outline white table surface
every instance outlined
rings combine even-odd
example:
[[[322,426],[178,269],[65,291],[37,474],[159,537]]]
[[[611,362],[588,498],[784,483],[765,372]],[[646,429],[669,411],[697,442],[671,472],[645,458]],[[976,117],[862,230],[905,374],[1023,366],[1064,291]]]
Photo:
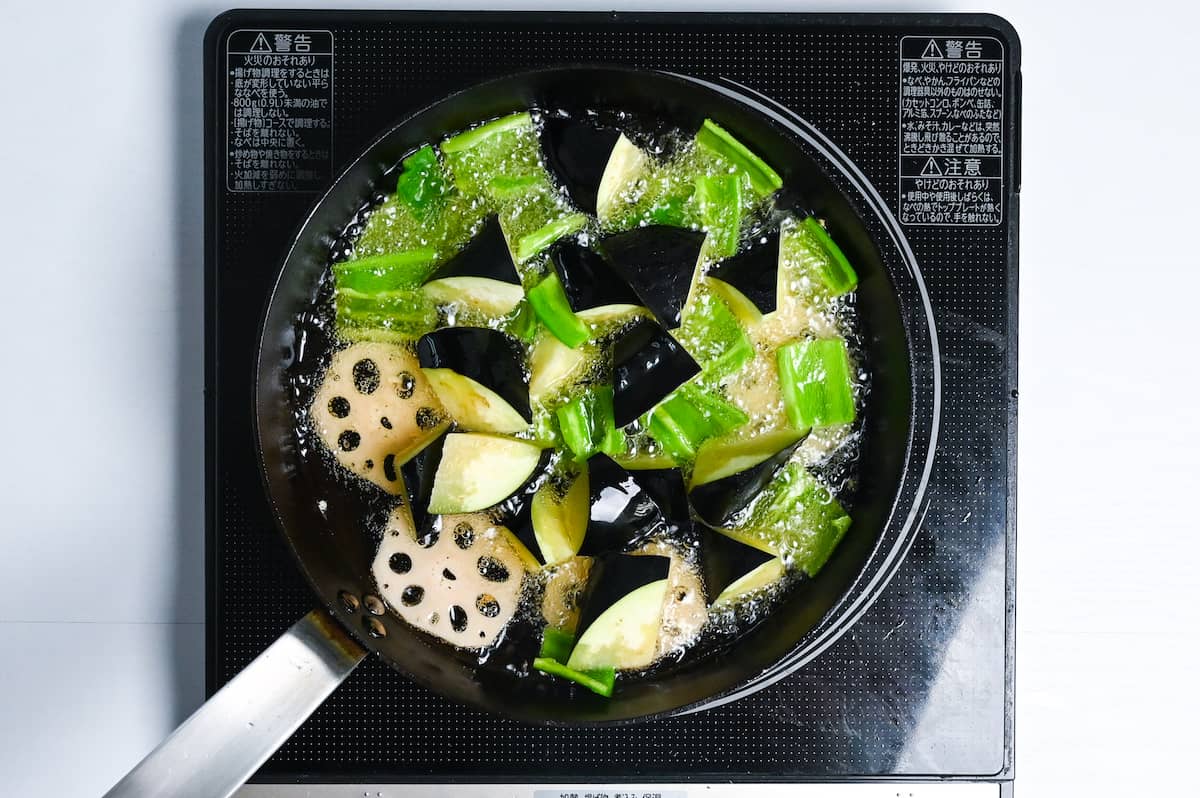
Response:
[[[6,286],[0,316],[7,365],[0,398],[4,432],[0,574],[0,795],[98,796],[202,700],[202,445],[201,36],[217,2],[76,1],[5,3],[0,94],[0,219],[4,221]],[[1063,4],[996,0],[989,8],[1013,22],[1024,44],[1024,176],[1021,242],[1020,516],[1017,752],[1019,795],[1168,795],[1185,782],[1194,759],[1200,527],[1191,503],[1200,492],[1197,329],[1200,150],[1200,10],[1186,2]],[[676,9],[800,10],[800,3],[689,2]],[[857,10],[981,10],[972,3],[880,3]],[[564,3],[524,7],[638,8],[638,2]]]

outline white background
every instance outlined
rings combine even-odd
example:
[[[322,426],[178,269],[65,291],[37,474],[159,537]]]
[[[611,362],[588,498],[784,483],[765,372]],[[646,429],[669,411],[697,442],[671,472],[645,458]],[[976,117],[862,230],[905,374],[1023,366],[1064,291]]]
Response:
[[[0,478],[0,795],[61,797],[99,795],[202,700],[202,554],[201,41],[205,23],[225,6],[207,2],[6,2],[0,62],[0,217],[4,226],[2,314],[4,443]],[[1193,504],[1200,493],[1197,323],[1200,319],[1200,166],[1200,14],[1197,4],[1161,2],[1067,4],[997,0],[988,8],[1011,20],[1024,47],[1024,178],[1021,227],[1020,470],[1017,738],[1019,795],[1164,795],[1182,793],[1194,763],[1200,533]],[[675,4],[693,10],[802,10],[797,2]],[[855,10],[986,10],[937,0],[921,4],[885,2]],[[574,3],[576,8],[672,8],[662,3]]]

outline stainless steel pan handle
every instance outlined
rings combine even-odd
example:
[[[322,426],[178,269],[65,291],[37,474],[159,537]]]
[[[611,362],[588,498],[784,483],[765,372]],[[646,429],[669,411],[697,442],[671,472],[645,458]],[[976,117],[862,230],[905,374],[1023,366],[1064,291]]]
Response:
[[[173,798],[224,798],[233,794],[359,664],[367,653],[323,610],[314,610],[295,624],[211,698],[107,793],[105,798],[145,798],[149,796],[169,796]]]

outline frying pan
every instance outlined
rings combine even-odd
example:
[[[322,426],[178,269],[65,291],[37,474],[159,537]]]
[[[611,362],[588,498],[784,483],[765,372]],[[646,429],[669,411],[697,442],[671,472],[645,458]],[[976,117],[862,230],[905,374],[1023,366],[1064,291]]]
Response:
[[[815,657],[849,627],[884,587],[910,545],[921,514],[937,431],[940,378],[932,314],[919,270],[896,221],[866,177],[829,140],[787,109],[744,87],[666,73],[607,67],[567,67],[519,74],[468,88],[409,117],[377,140],[340,176],[305,221],[280,271],[263,323],[257,369],[256,418],[262,473],[277,522],[322,606],[301,620],[215,695],[115,787],[109,796],[164,795],[227,796],[254,772],[369,652],[379,656],[410,678],[454,700],[523,721],[547,724],[622,723],[700,710],[737,699],[784,677]],[[542,679],[521,679],[489,671],[407,626],[375,602],[370,567],[377,542],[363,530],[361,507],[350,498],[315,501],[327,487],[310,448],[298,441],[290,373],[316,343],[297,324],[297,316],[312,304],[334,242],[353,215],[375,192],[390,190],[388,172],[413,148],[477,121],[530,108],[569,110],[616,109],[690,130],[710,116],[770,162],[828,226],[859,272],[859,315],[871,377],[853,528],[825,568],[721,656],[703,658],[647,680],[621,684],[612,698],[604,699]]]

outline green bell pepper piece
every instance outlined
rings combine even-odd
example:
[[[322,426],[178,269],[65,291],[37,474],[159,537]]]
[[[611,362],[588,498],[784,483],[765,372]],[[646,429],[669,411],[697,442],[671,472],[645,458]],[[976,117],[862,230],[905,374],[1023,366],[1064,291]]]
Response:
[[[585,461],[597,452],[623,446],[623,437],[617,438],[613,433],[618,431],[615,425],[613,405],[613,387],[609,385],[596,385],[556,409],[556,415],[564,442],[579,461]]]
[[[797,429],[853,422],[856,416],[850,362],[845,342],[839,338],[826,339],[809,339],[786,344],[777,350],[776,356],[785,407],[791,424]]]
[[[426,295],[417,290],[401,290],[366,294],[349,289],[338,289],[335,298],[336,322],[340,328],[371,328],[394,332],[409,337],[418,337],[434,328],[437,320],[436,308]]]
[[[705,119],[696,136],[696,143],[731,163],[747,176],[754,191],[759,195],[765,197],[782,187],[782,179],[774,170],[742,143],[710,119]]]
[[[534,658],[533,664],[534,668],[545,673],[558,676],[577,683],[604,697],[611,697],[615,682],[615,672],[612,667],[581,672],[568,667],[553,659],[542,657]]]
[[[510,115],[496,119],[458,134],[446,140],[441,146],[442,151],[446,153],[456,153],[475,148],[488,139],[505,132],[519,129],[525,127],[532,129],[532,118],[528,112],[524,112]]]
[[[679,342],[701,366],[706,375],[720,377],[738,370],[754,356],[754,346],[746,330],[729,304],[702,279],[691,305],[684,308],[682,324],[676,335]]]
[[[741,181],[738,175],[724,174],[715,176],[703,175],[696,179],[696,195],[699,202],[701,220],[707,232],[705,247],[707,254],[715,259],[729,257],[737,253],[743,211]]]
[[[560,217],[533,231],[522,236],[518,241],[515,254],[518,262],[524,262],[545,249],[560,238],[578,232],[587,224],[588,218],[585,214],[577,213],[570,213]]]
[[[545,174],[540,162],[540,149],[530,114],[520,113],[496,119],[447,139],[440,146],[448,172],[452,175],[455,186],[467,197],[476,198],[486,196],[491,185],[501,178],[523,178]]]
[[[855,289],[858,281],[856,273],[844,254],[817,219],[810,216],[804,220],[803,227],[824,253],[826,257],[820,263],[820,271],[825,284],[837,295],[843,294]]]
[[[676,461],[691,461],[699,447],[705,440],[725,434],[748,422],[750,416],[714,391],[692,383],[684,383],[648,413],[649,432]]]
[[[539,657],[546,658],[562,662],[566,662],[575,644],[575,636],[571,633],[564,630],[548,626],[544,631]]]
[[[545,174],[533,174],[509,176],[502,175],[491,178],[488,182],[488,188],[491,195],[498,200],[503,202],[518,198],[530,191],[540,187],[546,182]]]
[[[440,208],[443,199],[450,190],[450,186],[443,172],[435,151],[431,145],[425,145],[402,161],[403,170],[397,179],[396,195],[399,200],[408,206],[419,219],[427,219],[432,213]]]
[[[854,290],[858,282],[857,275],[845,256],[816,218],[809,216],[801,222],[787,220],[781,227],[780,252],[781,278],[788,277],[790,272],[791,278],[806,277],[835,296]]]
[[[338,290],[350,290],[365,294],[419,287],[438,267],[436,251],[430,248],[423,248],[409,251],[370,256],[355,260],[334,264],[333,271]]]
[[[538,318],[555,337],[571,348],[576,348],[588,339],[588,331],[586,325],[573,313],[561,282],[556,273],[552,272],[527,292],[527,298]]]
[[[753,507],[747,524],[739,529],[718,531],[752,545],[772,551],[783,556],[810,576],[815,576],[825,564],[853,522],[826,486],[821,483],[800,463],[790,462],[775,475]]]
[[[525,343],[532,343],[535,339],[538,327],[538,317],[527,298],[518,304],[508,315],[501,320],[501,327],[507,332]]]

